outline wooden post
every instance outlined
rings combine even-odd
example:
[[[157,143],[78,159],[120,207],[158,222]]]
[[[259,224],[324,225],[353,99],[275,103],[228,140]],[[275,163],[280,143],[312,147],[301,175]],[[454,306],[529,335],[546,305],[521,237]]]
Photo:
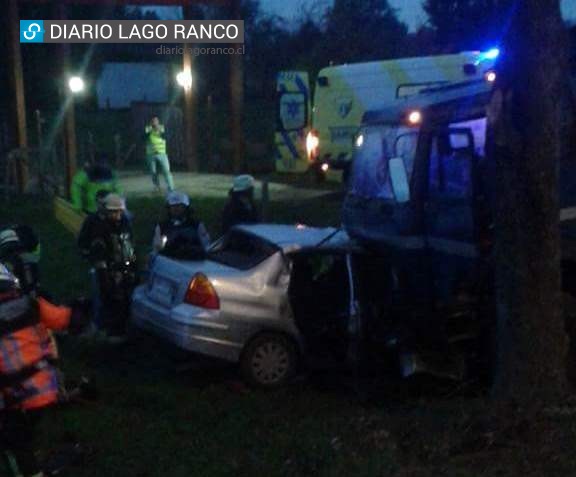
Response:
[[[66,83],[66,79],[69,73],[70,67],[70,44],[63,43],[58,46],[58,52],[60,68],[60,77],[62,84],[62,101],[64,105],[64,134],[66,167],[65,172],[65,187],[66,197],[70,198],[70,190],[72,179],[76,171],[77,165],[77,150],[75,120],[75,108],[74,99]],[[55,5],[55,18],[59,20],[66,20],[66,7],[64,3],[59,3]]]
[[[209,166],[209,172],[219,172],[215,170],[213,140],[214,142],[213,127],[213,104],[212,95],[208,95],[207,100],[205,118],[205,128],[206,150],[206,155]]]
[[[39,149],[43,149],[42,148],[44,144],[43,137],[42,118],[41,111],[37,108],[34,112],[35,119],[36,123],[37,141],[37,145]]]
[[[262,182],[261,199],[261,215],[263,223],[268,221],[269,205],[270,198],[269,197],[269,180],[265,178]]]
[[[67,100],[67,107],[65,122],[65,138],[66,160],[66,185],[67,197],[70,197],[70,190],[73,177],[76,172],[77,164],[77,147],[75,121],[75,107],[74,98],[72,97]]]
[[[184,140],[184,156],[188,171],[193,172],[198,172],[197,131],[197,118],[195,78],[192,76],[192,86],[184,88],[183,114]],[[193,57],[191,50],[194,44],[182,44],[183,52],[182,63],[183,71],[192,74]]]
[[[235,173],[240,173],[245,169],[246,165],[244,155],[244,144],[243,123],[242,119],[243,113],[244,89],[243,78],[243,59],[242,54],[238,53],[230,55],[230,128],[233,151],[233,169]],[[241,18],[240,0],[231,0],[231,19],[236,20]]]
[[[195,46],[191,43],[182,44],[183,49],[182,62],[183,71],[192,75],[192,83],[190,88],[184,88],[183,100],[183,116],[184,158],[188,171],[193,172],[197,172],[199,167],[198,155],[197,132],[197,97],[196,79],[193,75],[193,57],[191,49]],[[197,12],[194,10],[193,5],[183,5],[183,19],[188,20],[197,17]]]
[[[24,192],[28,179],[28,170],[26,150],[28,146],[26,123],[26,114],[24,86],[19,31],[19,17],[18,4],[17,0],[8,0],[7,28],[9,33],[8,63],[11,71],[10,75],[13,91],[17,142],[18,146],[22,151],[17,162],[17,185],[20,192]]]
[[[121,165],[122,147],[122,139],[121,135],[117,133],[117,134],[114,135],[115,155],[114,160],[114,165],[116,169],[119,169]],[[92,161],[94,161],[95,157],[94,152],[94,148],[93,139],[92,142]]]

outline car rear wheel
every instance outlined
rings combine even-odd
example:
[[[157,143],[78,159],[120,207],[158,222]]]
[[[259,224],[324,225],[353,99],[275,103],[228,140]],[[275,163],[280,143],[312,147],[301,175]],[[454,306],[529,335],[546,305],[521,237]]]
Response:
[[[297,352],[294,343],[288,338],[279,334],[266,333],[258,336],[253,341],[248,344],[243,353],[240,364],[243,377],[248,383],[259,387],[268,388],[272,388],[279,387],[287,383],[295,373],[297,360]]]

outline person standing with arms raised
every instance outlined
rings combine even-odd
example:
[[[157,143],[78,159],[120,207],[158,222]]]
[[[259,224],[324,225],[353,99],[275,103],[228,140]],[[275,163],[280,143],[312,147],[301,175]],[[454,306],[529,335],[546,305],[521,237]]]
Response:
[[[146,161],[156,190],[160,192],[160,185],[158,175],[158,169],[159,167],[166,183],[167,188],[169,192],[174,190],[174,184],[172,175],[170,169],[170,165],[166,150],[165,126],[160,123],[159,117],[154,116],[145,129],[146,153]]]

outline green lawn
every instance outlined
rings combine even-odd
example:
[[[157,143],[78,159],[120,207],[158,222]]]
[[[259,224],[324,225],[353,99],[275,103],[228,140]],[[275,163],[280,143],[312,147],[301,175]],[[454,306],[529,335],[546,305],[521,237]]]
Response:
[[[43,433],[38,446],[43,457],[72,439],[92,448],[91,453],[64,475],[76,477],[117,476],[143,477],[236,476],[455,476],[576,476],[576,460],[573,456],[576,439],[575,418],[565,417],[558,420],[553,445],[537,449],[521,440],[511,440],[508,445],[481,452],[456,453],[453,448],[483,403],[481,399],[408,394],[402,389],[382,389],[370,405],[362,404],[350,378],[333,375],[316,375],[311,379],[302,379],[285,389],[273,392],[247,390],[238,386],[233,367],[211,362],[199,363],[191,369],[185,369],[186,356],[146,336],[123,348],[112,348],[66,336],[61,338],[62,366],[70,379],[85,373],[93,379],[101,393],[99,401],[57,408],[42,423]],[[53,220],[48,200],[28,200],[0,207],[1,223],[15,220],[33,225],[41,237],[43,248],[42,269],[44,286],[59,298],[70,298],[86,292],[86,268],[78,257],[73,237]],[[335,194],[318,202],[271,203],[270,216],[276,222],[303,222],[320,225],[338,224],[339,200]],[[135,230],[139,253],[147,252],[154,222],[162,210],[161,198],[130,199],[129,206],[135,214]],[[223,200],[194,197],[194,203],[200,217],[215,235]]]

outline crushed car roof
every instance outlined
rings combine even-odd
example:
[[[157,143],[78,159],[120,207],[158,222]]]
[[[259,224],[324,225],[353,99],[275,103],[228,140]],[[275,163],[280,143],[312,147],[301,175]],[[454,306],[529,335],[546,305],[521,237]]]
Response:
[[[344,230],[337,229],[333,227],[320,228],[299,224],[293,225],[271,224],[258,224],[254,225],[240,225],[235,228],[257,236],[267,241],[276,245],[286,253],[305,248],[313,248],[319,246],[330,249],[339,248],[348,248],[352,246],[351,239]]]

